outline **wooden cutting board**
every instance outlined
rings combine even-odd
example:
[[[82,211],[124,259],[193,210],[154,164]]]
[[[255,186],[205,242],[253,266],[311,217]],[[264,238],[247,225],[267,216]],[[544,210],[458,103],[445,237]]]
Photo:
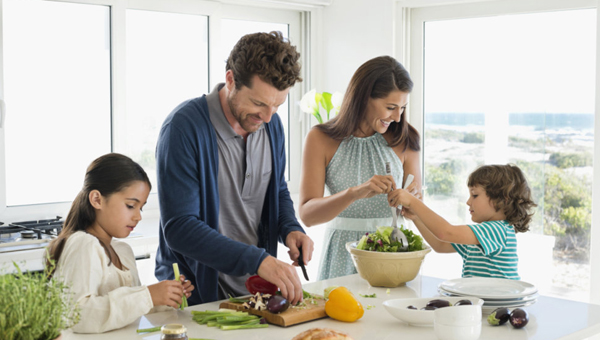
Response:
[[[304,299],[306,306],[289,307],[286,311],[276,314],[266,311],[259,311],[255,309],[245,309],[241,303],[235,303],[228,301],[223,302],[220,304],[220,308],[225,308],[245,311],[251,314],[257,315],[265,318],[267,322],[273,324],[285,327],[309,321],[327,317],[325,310],[325,300],[321,297],[314,298],[314,303],[311,303],[311,299]]]

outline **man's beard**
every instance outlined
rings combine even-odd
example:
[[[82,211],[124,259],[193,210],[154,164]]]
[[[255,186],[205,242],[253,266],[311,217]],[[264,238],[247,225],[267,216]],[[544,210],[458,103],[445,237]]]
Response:
[[[245,132],[251,133],[257,131],[260,126],[261,125],[251,125],[248,120],[249,119],[243,119],[242,114],[237,111],[235,102],[238,96],[234,94],[227,98],[227,103],[229,107],[231,113],[236,120],[240,125]]]

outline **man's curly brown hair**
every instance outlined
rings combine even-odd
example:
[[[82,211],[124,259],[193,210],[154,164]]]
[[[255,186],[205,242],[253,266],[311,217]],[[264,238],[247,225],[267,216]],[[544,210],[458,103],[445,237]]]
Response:
[[[280,32],[276,31],[268,33],[254,33],[243,36],[236,44],[231,52],[226,65],[226,70],[232,70],[235,82],[235,86],[238,90],[243,86],[250,88],[252,87],[252,78],[256,75],[263,81],[282,91],[293,86],[297,82],[303,81],[300,75],[301,66],[299,62],[300,53],[296,51],[296,47],[291,45],[289,41],[284,38]]]
[[[505,165],[484,165],[475,170],[468,178],[468,186],[473,187],[478,185],[482,187],[493,204],[496,211],[502,211],[505,215],[509,223],[514,226],[516,232],[525,232],[529,230],[528,226],[534,213],[532,209],[537,206],[532,200],[530,187],[523,173],[520,168],[513,164]]]

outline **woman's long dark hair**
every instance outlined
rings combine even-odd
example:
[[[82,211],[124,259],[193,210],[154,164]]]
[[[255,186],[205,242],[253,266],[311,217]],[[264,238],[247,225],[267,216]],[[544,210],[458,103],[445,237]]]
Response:
[[[91,191],[98,190],[102,196],[107,197],[124,189],[136,181],[146,182],[151,189],[151,183],[146,173],[141,166],[128,157],[117,153],[109,153],[98,158],[91,163],[87,169],[84,181],[83,187],[73,202],[64,223],[62,230],[56,239],[51,242],[48,248],[47,267],[52,268],[57,264],[69,236],[78,231],[86,231],[94,222],[96,218],[95,210],[89,200],[89,195]],[[101,241],[102,246],[108,251],[105,246]]]
[[[388,56],[380,56],[367,61],[357,69],[352,78],[343,99],[339,114],[327,122],[316,126],[316,127],[335,140],[342,140],[350,136],[357,131],[361,123],[365,118],[366,110],[369,99],[385,98],[393,91],[412,92],[413,83],[407,70],[397,61],[393,58]],[[404,145],[404,151],[408,148],[415,151],[420,151],[419,136],[415,128],[406,122],[405,114],[402,114],[399,123],[392,122],[387,131],[393,136],[391,141],[390,146]]]

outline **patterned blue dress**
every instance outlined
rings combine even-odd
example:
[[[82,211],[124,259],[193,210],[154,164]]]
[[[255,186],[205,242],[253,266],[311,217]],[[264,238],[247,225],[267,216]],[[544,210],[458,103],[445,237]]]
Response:
[[[377,226],[391,226],[392,216],[386,193],[366,199],[361,199],[354,202],[331,221],[327,225],[324,235],[324,243],[320,263],[318,280],[327,279],[357,273],[350,255],[346,249],[346,243],[357,241],[366,233],[374,232]],[[397,187],[401,187],[403,177],[403,164],[381,134],[377,133],[371,136],[362,138],[354,137],[348,138],[341,143],[326,169],[325,187],[331,195],[366,182],[374,175],[385,175],[385,162],[390,162],[392,174]],[[400,215],[398,225],[405,222]]]

